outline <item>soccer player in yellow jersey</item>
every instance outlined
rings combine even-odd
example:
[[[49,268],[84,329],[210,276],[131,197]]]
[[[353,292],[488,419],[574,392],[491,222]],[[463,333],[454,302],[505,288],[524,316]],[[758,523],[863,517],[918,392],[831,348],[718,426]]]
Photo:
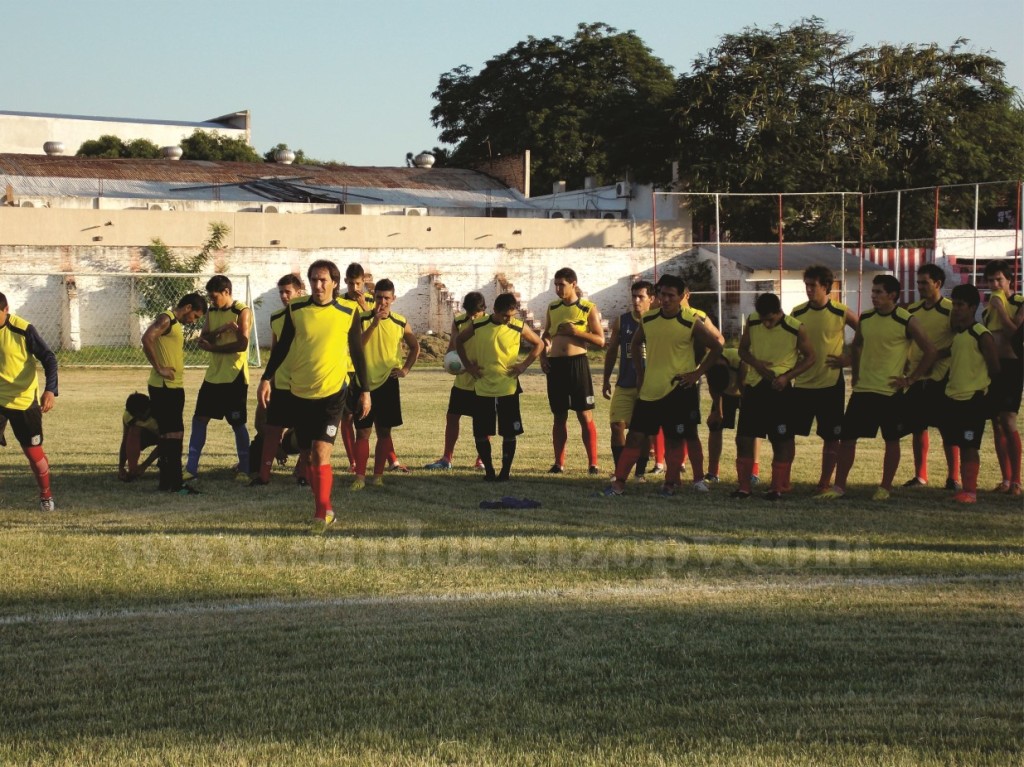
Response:
[[[471,324],[456,337],[456,348],[466,370],[476,380],[475,391],[476,400],[473,422],[473,431],[478,453],[483,461],[486,481],[508,481],[515,454],[518,435],[523,433],[519,396],[521,389],[519,378],[540,355],[543,344],[540,338],[516,316],[517,302],[514,294],[504,293],[495,298],[492,314]],[[495,473],[489,437],[496,433],[503,437],[501,471]],[[522,362],[517,362],[523,340],[533,347]]]
[[[681,306],[686,284],[680,276],[666,275],[659,280],[661,309],[650,311],[643,316],[643,322],[632,338],[632,356],[639,384],[639,396],[635,406],[625,447],[617,464],[614,481],[603,491],[606,496],[622,495],[629,472],[643,450],[648,450],[648,438],[663,428],[666,440],[666,477],[660,493],[667,496],[676,494],[679,484],[682,444],[684,438],[688,443],[692,462],[695,491],[705,492],[709,489],[703,474],[703,452],[697,433],[700,417],[698,381],[719,359],[722,348],[717,339],[693,311]],[[698,365],[695,359],[694,347],[698,342],[708,350]],[[642,345],[647,353],[646,366],[642,364]]]
[[[225,419],[233,431],[238,459],[237,474],[238,479],[248,479],[250,438],[247,430],[248,352],[252,313],[245,304],[233,298],[231,280],[223,275],[215,275],[206,283],[209,305],[206,321],[198,342],[199,348],[212,354],[197,400],[188,449],[188,458],[185,469],[187,481],[198,479],[200,457],[206,441],[208,424],[211,419]]]
[[[593,384],[587,354],[587,344],[603,349],[605,341],[599,310],[595,304],[579,296],[576,272],[569,267],[557,270],[554,276],[554,287],[558,300],[548,306],[542,338],[546,345],[541,354],[541,367],[547,375],[547,389],[549,404],[553,417],[552,435],[554,451],[554,462],[548,473],[560,473],[564,472],[568,411],[575,411],[580,424],[590,474],[598,474],[597,432],[592,412],[595,406]]]
[[[122,481],[130,482],[141,476],[145,471],[158,457],[159,426],[151,411],[150,397],[134,391],[126,400],[124,412],[122,416],[122,439],[119,451],[118,478]],[[141,452],[148,447],[156,447],[145,460],[141,460]]]
[[[815,364],[815,352],[806,330],[800,321],[783,313],[778,295],[764,292],[755,299],[755,313],[750,316],[740,341],[739,358],[748,365],[748,378],[745,382],[742,407],[736,432],[738,489],[730,495],[735,498],[747,498],[751,495],[750,479],[753,468],[755,439],[767,437],[773,448],[772,478],[771,487],[764,496],[766,500],[779,501],[789,489],[792,463],[795,452],[794,434],[791,425],[795,410],[793,382]]]
[[[475,384],[473,376],[464,370],[457,375],[451,389],[446,417],[444,440],[444,451],[440,459],[428,464],[424,468],[431,470],[451,470],[455,446],[459,436],[461,416],[473,417],[475,405]],[[486,300],[480,292],[474,291],[466,294],[462,303],[463,311],[454,317],[447,352],[455,350],[456,340],[459,334],[474,322],[485,318]],[[482,459],[478,456],[478,468],[483,466]],[[471,358],[474,352],[470,348],[467,352]]]
[[[28,460],[40,491],[40,510],[46,512],[55,511],[55,505],[50,487],[48,459],[43,449],[42,414],[50,411],[58,394],[58,368],[56,358],[33,325],[10,311],[7,297],[0,292],[0,420],[10,422],[12,429]],[[37,397],[38,385],[35,359],[43,365],[46,381],[41,400]]]
[[[889,499],[900,458],[900,438],[909,432],[905,420],[902,392],[926,375],[936,358],[936,351],[914,316],[896,304],[901,288],[899,281],[891,275],[878,275],[873,279],[871,294],[873,309],[862,314],[852,348],[853,393],[848,403],[842,423],[840,449],[835,483],[832,489],[821,493],[818,497],[825,500],[833,500],[844,496],[849,473],[855,460],[857,440],[862,437],[874,438],[881,427],[885,448],[881,483],[872,500],[881,501]],[[906,361],[910,343],[915,343],[923,350],[918,363],[910,373],[906,373]]]
[[[951,292],[951,324],[953,339],[950,345],[950,362],[948,379],[942,400],[938,406],[943,437],[947,443],[959,446],[962,462],[963,489],[952,497],[958,503],[976,503],[978,477],[980,466],[980,449],[987,412],[987,390],[992,380],[999,372],[999,359],[995,341],[990,331],[974,320],[980,300],[980,293],[974,285],[957,285]]]
[[[1024,383],[1024,355],[1021,348],[1021,327],[1024,322],[1024,296],[1013,293],[1013,270],[1010,262],[1003,260],[990,261],[985,270],[985,276],[991,291],[983,317],[984,324],[992,332],[1000,362],[1000,370],[990,389],[990,405],[994,416],[992,422],[996,451],[1002,475],[1002,482],[994,490],[1016,496],[1021,496],[1021,440],[1017,424]]]
[[[273,381],[269,406],[265,408],[258,403],[255,418],[257,436],[250,447],[251,459],[259,462],[250,484],[254,486],[269,484],[273,461],[278,457],[278,452],[285,430],[295,426],[293,400],[290,390],[290,378],[287,361],[278,368]],[[291,300],[305,295],[305,287],[299,274],[288,273],[277,281],[278,295],[283,308],[271,315],[271,354],[280,336]],[[300,460],[295,469],[295,477],[300,485],[308,484],[305,467]]]
[[[953,339],[950,321],[951,301],[941,295],[946,273],[935,264],[925,264],[917,269],[916,280],[919,299],[906,308],[918,320],[923,330],[938,352],[937,360],[924,378],[913,385],[905,394],[905,409],[909,413],[908,422],[912,433],[915,471],[914,477],[904,483],[903,487],[918,487],[928,484],[929,426],[940,426],[941,407],[944,400],[944,391],[949,371],[949,349]],[[944,440],[943,445],[947,466],[946,490],[958,490],[960,475],[960,456],[958,448]],[[918,346],[911,345],[907,363],[909,369],[915,367],[921,352]]]
[[[374,303],[373,293],[365,290],[366,275],[363,266],[355,261],[347,266],[344,277],[345,291],[341,298],[355,302],[358,306],[360,315],[373,309]],[[353,415],[350,411],[349,404],[347,401],[340,426],[343,444],[349,463],[350,471],[355,472],[355,435]],[[350,396],[355,390],[354,386],[350,391]],[[355,371],[350,367],[350,375]]]
[[[152,367],[148,384],[152,415],[156,419],[159,429],[159,491],[188,493],[196,492],[182,483],[182,461],[184,425],[183,414],[185,400],[183,387],[184,365],[184,343],[183,326],[197,323],[207,312],[207,299],[199,293],[190,293],[180,299],[176,307],[157,315],[142,336],[143,350]]]
[[[365,485],[365,476],[369,453],[369,441],[371,429],[375,429],[377,438],[374,459],[373,485],[383,485],[383,473],[389,457],[395,451],[391,434],[393,428],[402,425],[399,379],[406,377],[414,366],[419,355],[420,347],[412,328],[405,317],[391,310],[396,295],[392,280],[382,279],[376,283],[374,291],[374,308],[362,314],[362,341],[366,363],[366,376],[359,380],[360,389],[370,393],[372,407],[367,415],[355,420],[356,437],[355,450],[356,468],[351,490],[361,490]],[[403,364],[401,353],[402,342],[408,347],[408,354]]]
[[[271,398],[271,381],[282,363],[288,359],[291,391],[294,398],[296,434],[300,451],[305,454],[314,498],[315,510],[313,533],[322,533],[335,521],[335,515],[331,504],[332,469],[330,460],[339,425],[348,382],[350,357],[359,379],[366,380],[366,369],[361,338],[358,304],[338,298],[341,275],[337,266],[329,260],[317,260],[311,264],[307,272],[310,295],[294,299],[290,304],[280,336],[272,352],[258,389],[258,400],[266,408]],[[362,392],[355,415],[365,417],[370,411],[370,392]]]
[[[823,440],[820,476],[815,493],[825,492],[830,488],[838,459],[839,439],[845,404],[845,379],[841,370],[848,362],[844,356],[845,331],[847,327],[856,330],[859,320],[851,309],[830,297],[834,280],[833,271],[822,265],[813,265],[804,270],[803,280],[808,301],[793,308],[792,316],[803,324],[815,352],[815,364],[794,381],[793,435],[809,436],[813,420],[817,422],[816,434]]]

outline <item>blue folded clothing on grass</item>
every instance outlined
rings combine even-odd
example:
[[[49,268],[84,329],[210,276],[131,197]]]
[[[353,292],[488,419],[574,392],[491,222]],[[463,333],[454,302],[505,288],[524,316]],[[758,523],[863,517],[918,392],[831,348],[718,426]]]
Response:
[[[527,498],[519,498],[508,496],[504,496],[498,500],[485,500],[480,502],[479,507],[482,509],[531,509],[541,507],[541,502]]]

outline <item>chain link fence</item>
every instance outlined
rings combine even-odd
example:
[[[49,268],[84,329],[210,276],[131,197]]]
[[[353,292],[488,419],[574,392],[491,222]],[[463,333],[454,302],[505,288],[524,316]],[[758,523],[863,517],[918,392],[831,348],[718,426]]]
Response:
[[[205,295],[204,285],[213,274],[147,273],[60,273],[48,274],[8,273],[0,276],[0,291],[6,295],[10,310],[33,324],[55,353],[61,366],[149,366],[141,345],[142,334],[157,314],[176,305],[181,297],[196,290]],[[197,347],[201,324],[184,327],[186,367],[206,367],[210,355]],[[229,274],[235,298],[253,308],[249,274]],[[256,324],[253,322],[249,342],[249,366],[261,366]]]

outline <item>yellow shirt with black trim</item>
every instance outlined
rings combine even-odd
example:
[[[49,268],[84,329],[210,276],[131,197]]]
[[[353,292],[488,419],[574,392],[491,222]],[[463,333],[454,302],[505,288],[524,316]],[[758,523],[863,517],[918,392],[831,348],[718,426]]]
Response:
[[[392,370],[402,366],[401,343],[405,333],[407,322],[406,317],[391,311],[389,316],[380,320],[363,345],[368,380],[363,387],[369,391],[374,391],[387,381]],[[370,328],[374,320],[374,311],[367,311],[361,315],[363,333]]]
[[[748,329],[750,345],[750,353],[757,359],[765,363],[777,377],[795,367],[799,359],[798,339],[801,322],[789,315],[783,315],[780,321],[771,328],[766,328],[757,312],[748,317]]]
[[[587,329],[590,313],[597,307],[594,303],[578,297],[574,303],[566,304],[560,300],[553,301],[548,308],[549,323],[548,332],[552,336],[556,333],[559,326],[567,322],[584,331]]]
[[[211,353],[211,359],[206,372],[204,380],[211,383],[230,383],[236,380],[241,373],[246,384],[249,380],[248,359],[248,348],[235,353]],[[241,314],[248,307],[240,301],[234,301],[229,307],[218,309],[211,306],[207,314],[207,329],[212,332],[230,323],[238,323]],[[223,346],[235,343],[238,339],[237,333],[231,329],[217,337],[215,346]]]
[[[373,293],[364,293],[363,296],[364,302],[367,308],[365,311],[372,312],[375,307],[375,298]],[[350,357],[348,371],[350,379],[355,380],[355,370],[353,362]],[[357,307],[357,310],[361,315],[364,311],[355,299],[348,298],[347,295],[338,300],[352,301]]]
[[[739,373],[742,362],[740,358],[738,348],[734,347],[723,348],[721,356],[728,366],[729,374],[729,384],[722,393],[729,396],[740,396],[743,382],[739,381]]]
[[[137,419],[127,409],[123,412],[122,421],[124,426],[136,426],[155,435],[159,435],[159,428],[156,419],[152,415],[148,418],[144,419]]]
[[[476,379],[467,372],[463,371],[456,375],[454,384],[455,388],[461,389],[467,391],[474,391]],[[455,316],[454,321],[456,333],[460,333],[466,329],[472,321],[466,312],[462,312]],[[465,347],[467,358],[474,359],[474,352],[476,341],[476,335],[474,334],[465,342]],[[485,314],[478,317],[475,321],[477,322],[488,319],[489,315]]]
[[[321,399],[338,393],[347,382],[350,364],[349,332],[359,313],[358,305],[345,299],[336,298],[324,305],[316,305],[310,297],[299,297],[289,303],[288,316],[294,328],[294,339],[287,358],[291,376],[290,385],[292,394],[303,399]]]
[[[950,375],[945,391],[946,396],[954,400],[962,401],[971,399],[977,392],[986,393],[991,382],[986,361],[981,349],[982,336],[992,333],[980,323],[974,323],[972,326],[954,334],[950,346],[951,353],[949,371]]]
[[[177,320],[171,310],[162,313],[169,317],[170,324],[166,332],[156,339],[154,354],[157,364],[161,367],[170,367],[174,372],[174,379],[167,379],[161,376],[153,369],[150,373],[148,384],[156,388],[169,388],[178,389],[183,388],[184,360],[184,342],[183,327]]]
[[[288,366],[288,359],[286,359],[279,367],[275,373],[273,383],[275,389],[280,390],[290,390],[290,372]],[[272,314],[270,320],[271,330],[275,339],[280,339],[287,313],[287,308],[283,308]]]
[[[815,362],[809,369],[795,379],[794,386],[801,389],[820,389],[835,386],[842,371],[837,368],[830,368],[827,363],[828,356],[841,356],[844,348],[847,306],[829,299],[822,307],[816,307],[809,302],[804,302],[793,309],[791,315],[803,323],[815,354]]]
[[[902,307],[896,307],[891,313],[883,315],[874,310],[863,313],[860,319],[860,330],[863,340],[858,372],[858,381],[853,390],[857,392],[874,393],[892,397],[897,392],[890,384],[891,378],[903,376],[910,346],[913,342],[908,333],[908,326],[911,319],[910,313]]]
[[[467,357],[481,368],[482,378],[476,379],[475,390],[477,395],[485,397],[501,397],[515,394],[518,389],[518,378],[509,375],[509,370],[518,360],[522,340],[523,320],[514,317],[506,324],[493,323],[489,317],[473,321],[475,343],[471,354],[467,349]]]
[[[938,351],[950,348],[953,340],[953,333],[950,323],[950,315],[952,308],[952,301],[948,298],[943,297],[932,307],[927,307],[922,299],[907,307],[908,312],[915,318],[926,336]],[[950,359],[945,357],[937,360],[927,376],[929,380],[940,381],[944,379],[950,369]],[[912,343],[908,355],[906,371],[910,372],[915,370],[923,355],[923,351],[916,343]]]
[[[644,314],[642,321],[647,357],[644,379],[638,398],[645,401],[657,401],[668,395],[678,385],[672,380],[676,375],[691,372],[697,368],[693,339],[694,327],[701,320],[694,311],[684,306],[674,317],[666,317],[659,308]]]
[[[16,410],[25,410],[36,402],[38,389],[37,369],[29,345],[28,335],[30,324],[25,319],[9,313],[7,321],[0,331],[0,406]]]
[[[1006,329],[1001,316],[991,308],[993,302],[1002,302],[1010,319],[1014,318],[1017,312],[1024,303],[1024,295],[1017,294],[1008,296],[1004,291],[993,290],[989,297],[988,303],[982,315],[982,320],[986,328],[993,332]]]

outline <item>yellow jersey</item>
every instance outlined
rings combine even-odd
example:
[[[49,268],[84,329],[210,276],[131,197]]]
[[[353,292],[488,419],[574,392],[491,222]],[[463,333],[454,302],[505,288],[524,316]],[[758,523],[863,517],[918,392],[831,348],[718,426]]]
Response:
[[[1004,329],[1004,325],[1000,315],[990,308],[994,301],[1003,303],[1009,316],[1013,319],[1017,312],[1024,303],[1024,296],[1017,294],[1009,296],[1003,291],[993,290],[989,297],[988,303],[982,315],[982,320],[986,328],[992,331]]]
[[[475,391],[475,379],[467,372],[463,371],[456,375],[454,385],[457,388],[468,391]],[[462,312],[455,316],[454,321],[456,333],[460,333],[466,329],[472,321],[466,312]],[[465,344],[466,355],[470,359],[475,359],[474,352],[476,341],[476,336],[475,334],[469,338]],[[479,322],[490,318],[488,314],[483,314],[474,321]]]
[[[690,308],[682,307],[679,313],[672,317],[665,316],[659,308],[644,314],[642,319],[647,358],[644,380],[639,393],[639,398],[645,401],[657,401],[668,395],[677,385],[672,379],[677,375],[694,371],[697,367],[693,341],[694,326],[702,320]]]
[[[290,373],[288,367],[288,360],[286,359],[278,368],[274,376],[273,384],[275,389],[282,390],[290,390]],[[280,339],[287,313],[287,308],[284,308],[272,314],[270,322],[272,332],[275,339]]]
[[[739,379],[739,373],[742,362],[739,356],[739,350],[735,347],[729,347],[722,350],[722,359],[726,362],[729,372],[729,384],[722,393],[729,396],[740,396],[744,382]]]
[[[406,318],[392,311],[387,318],[382,319],[364,343],[364,354],[366,359],[367,379],[363,388],[373,392],[387,381],[392,370],[402,366],[401,344],[407,324]],[[370,311],[361,314],[362,329],[365,333],[374,320],[374,312]]]
[[[555,301],[549,304],[548,310],[549,324],[547,329],[549,333],[553,335],[561,324],[568,322],[585,331],[588,325],[590,313],[595,309],[595,304],[582,298],[577,298],[575,302],[567,304],[560,300]]]
[[[923,300],[918,301],[907,307],[908,312],[914,316],[925,334],[938,351],[950,348],[953,340],[953,333],[950,323],[950,315],[952,308],[952,301],[944,296],[932,308],[926,307]],[[947,356],[936,360],[927,376],[928,380],[942,381],[950,370],[950,360]],[[909,348],[906,371],[914,371],[924,353],[915,342]]]
[[[159,375],[155,369],[151,370],[148,385],[158,388],[183,388],[184,358],[184,338],[182,325],[176,319],[172,311],[168,310],[163,313],[169,317],[170,324],[167,330],[156,341],[154,355],[159,366],[171,368],[174,372],[174,379],[167,379]]]
[[[154,435],[159,435],[159,429],[157,421],[152,415],[146,419],[137,419],[127,410],[123,411],[122,421],[124,426],[136,426],[143,430],[151,433]]]
[[[991,382],[985,358],[981,350],[981,340],[984,335],[992,333],[980,323],[975,323],[970,327],[958,332],[952,338],[950,349],[951,353],[949,370],[950,376],[944,393],[951,399],[962,401],[971,399],[977,392],[986,393]]]
[[[844,348],[847,306],[829,299],[822,307],[815,307],[809,302],[804,302],[793,309],[792,316],[803,324],[815,353],[815,361],[812,367],[796,378],[794,386],[801,389],[815,389],[828,388],[835,385],[842,372],[839,368],[830,368],[827,363],[828,356],[841,356]]]
[[[235,381],[241,373],[245,382],[249,382],[248,361],[248,348],[231,354],[213,352],[205,376],[204,380],[211,383],[230,383]],[[207,330],[214,331],[227,324],[238,322],[241,314],[247,307],[241,301],[234,301],[231,306],[221,309],[210,307],[207,314]],[[217,338],[215,346],[223,346],[235,343],[239,339],[236,331],[227,331]]]
[[[467,357],[481,368],[482,377],[475,380],[475,390],[477,395],[485,397],[501,397],[515,394],[519,386],[518,378],[508,374],[510,369],[518,360],[522,339],[523,321],[515,317],[506,324],[496,324],[489,317],[473,321],[475,343],[471,354],[467,349]]]
[[[38,384],[35,358],[46,358],[47,378],[48,386],[52,375],[54,392],[56,385],[56,359],[30,323],[14,314],[8,314],[7,322],[0,328],[0,406],[14,410],[26,410],[37,401]]]
[[[863,341],[858,371],[858,380],[853,390],[857,392],[874,393],[892,397],[897,391],[890,384],[890,379],[903,376],[910,346],[912,342],[908,332],[908,326],[911,319],[910,313],[902,307],[896,307],[891,313],[883,315],[874,310],[862,314],[860,320],[860,331]]]
[[[288,334],[288,324],[292,326],[294,335],[286,360],[290,368],[291,379],[290,384],[292,394],[303,399],[320,399],[339,393],[347,382],[350,363],[349,332],[358,313],[358,305],[345,299],[336,298],[324,305],[317,305],[307,296],[294,299],[288,306],[288,313],[282,336]]]
[[[769,329],[764,326],[759,315],[755,313],[748,318],[748,331],[750,343],[750,353],[757,359],[766,363],[775,375],[780,375],[794,368],[799,360],[798,339],[801,322],[788,315],[784,315],[778,324]]]

